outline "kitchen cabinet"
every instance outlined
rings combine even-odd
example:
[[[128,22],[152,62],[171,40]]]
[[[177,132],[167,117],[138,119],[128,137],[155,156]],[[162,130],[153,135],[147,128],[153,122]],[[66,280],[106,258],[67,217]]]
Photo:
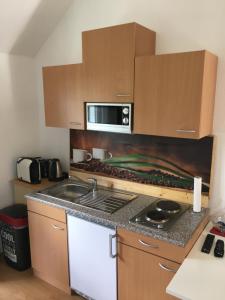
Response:
[[[116,250],[116,229],[106,227],[72,216],[68,215],[68,234],[69,250],[70,272],[70,280],[71,288],[89,299],[104,300],[117,300],[117,273]]]
[[[194,235],[186,247],[180,247],[176,245],[137,233],[120,228],[117,230],[118,236],[118,300],[134,300],[138,299],[147,300],[162,300],[177,299],[166,294],[166,288],[172,278],[178,269],[184,258],[192,246],[197,237]],[[195,234],[199,234],[200,227]]]
[[[169,300],[176,299],[166,293],[166,288],[176,272],[193,246],[196,240],[202,231],[208,221],[207,215],[198,227],[187,244],[183,247],[167,242],[121,228],[118,228],[117,232],[118,240],[118,300],[134,300],[138,299],[147,300]]]
[[[137,57],[135,64],[134,128],[134,133],[172,137],[191,138],[199,139],[212,133],[213,113],[215,92],[217,65],[217,57],[206,51],[192,51],[194,52],[179,53],[150,56]]]
[[[55,182],[52,182],[47,179],[43,178],[45,179],[42,179],[40,184],[32,184],[16,179],[12,180],[13,189],[14,203],[17,204],[27,204],[27,202],[25,196],[26,195],[33,192],[42,190],[43,189],[47,188],[55,184]]]
[[[166,288],[169,283],[178,269],[180,265],[179,264],[157,256],[129,246],[123,244],[119,244],[118,271],[118,300],[135,300],[139,299],[144,300],[170,300],[178,298],[166,294]]]
[[[153,55],[155,52],[155,32],[152,31],[136,23],[129,23],[110,27],[82,32],[83,59],[85,72],[85,97],[87,102],[133,102],[134,76],[134,60],[135,56],[146,55]]]
[[[67,236],[67,228],[65,210],[53,207],[34,201],[28,199],[28,211],[29,229],[31,253],[31,258],[34,275],[62,290],[70,294],[69,282],[68,259]]]
[[[45,116],[46,126],[53,127],[69,128],[78,129],[84,129],[84,102],[83,91],[84,93],[83,84],[83,64],[72,64],[71,65],[67,65],[48,67],[43,67],[43,80],[44,94],[45,112]]]

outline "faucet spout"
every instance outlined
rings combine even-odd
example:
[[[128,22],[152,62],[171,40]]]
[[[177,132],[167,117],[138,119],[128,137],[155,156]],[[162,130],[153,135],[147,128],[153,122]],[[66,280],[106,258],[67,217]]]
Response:
[[[97,190],[97,180],[94,178],[88,178],[88,179],[92,184],[92,191],[94,194]]]

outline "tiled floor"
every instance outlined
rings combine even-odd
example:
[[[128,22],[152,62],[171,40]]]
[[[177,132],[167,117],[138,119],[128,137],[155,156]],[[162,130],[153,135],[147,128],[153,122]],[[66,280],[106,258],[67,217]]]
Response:
[[[39,279],[35,278],[32,274],[31,270],[19,272],[7,266],[2,258],[0,258],[0,300],[82,300],[83,298],[76,296],[70,296],[62,292],[48,284]]]

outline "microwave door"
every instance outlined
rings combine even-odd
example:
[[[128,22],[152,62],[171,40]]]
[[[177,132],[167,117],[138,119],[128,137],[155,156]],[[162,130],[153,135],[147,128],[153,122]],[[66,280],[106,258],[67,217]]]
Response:
[[[127,111],[125,115],[124,110],[124,105],[120,104],[110,104],[90,103],[86,103],[87,123],[87,129],[90,130],[103,131],[116,132],[127,133],[131,133],[130,114],[129,115],[130,109],[130,105],[127,103],[125,107]],[[127,121],[126,123],[124,123],[125,117]]]
[[[106,106],[95,105],[91,106],[88,106],[88,122],[91,123],[99,124],[112,125],[122,125],[122,107],[114,106]]]

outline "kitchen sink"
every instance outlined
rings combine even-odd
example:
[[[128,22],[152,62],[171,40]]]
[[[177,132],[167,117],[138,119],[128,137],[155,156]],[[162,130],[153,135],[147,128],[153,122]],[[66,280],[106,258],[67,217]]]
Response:
[[[42,195],[53,197],[58,199],[74,203],[80,206],[102,211],[111,214],[113,213],[127,204],[136,197],[136,195],[124,192],[119,192],[107,189],[101,188],[97,190],[93,190],[93,187],[87,184],[87,185],[77,182],[68,181],[70,182],[60,183],[56,185],[39,192],[38,193]]]
[[[99,191],[91,192],[80,198],[79,197],[78,201],[75,203],[81,206],[91,208],[97,210],[98,210],[111,214],[115,212],[123,207],[136,197],[136,195],[127,193],[103,190],[97,190]]]
[[[89,193],[91,189],[89,186],[85,186],[78,183],[65,183],[63,184],[57,185],[49,188],[45,190],[38,192],[41,194],[54,197],[59,199],[66,200],[71,202],[75,202],[76,199]]]

